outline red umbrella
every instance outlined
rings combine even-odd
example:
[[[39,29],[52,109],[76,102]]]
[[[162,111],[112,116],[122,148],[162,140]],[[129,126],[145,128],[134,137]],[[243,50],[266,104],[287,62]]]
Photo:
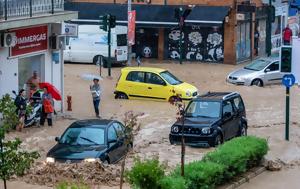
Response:
[[[42,82],[44,83],[39,83],[39,87],[42,88],[47,88],[49,94],[50,93],[54,99],[59,101],[63,99],[62,98],[60,94],[60,93],[56,87],[51,84],[47,82]]]

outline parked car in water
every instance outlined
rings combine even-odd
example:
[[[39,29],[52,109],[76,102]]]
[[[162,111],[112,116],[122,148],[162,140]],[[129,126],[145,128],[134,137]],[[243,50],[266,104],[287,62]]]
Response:
[[[227,82],[234,84],[241,85],[248,85],[246,86],[254,85],[262,87],[262,86],[270,84],[277,84],[281,83],[282,78],[284,74],[280,72],[279,65],[279,59],[277,58],[260,58],[253,61],[253,62],[246,66],[240,69],[234,71],[227,76]]]
[[[83,161],[90,162],[96,161],[98,159],[105,163],[114,163],[118,162],[121,158],[125,156],[127,152],[133,145],[132,140],[126,135],[124,125],[118,121],[112,120],[88,119],[90,120],[85,120],[77,121],[71,124],[62,135],[60,138],[56,137],[57,144],[47,153],[47,157],[46,161],[49,163],[59,162],[60,163],[74,163]]]
[[[235,137],[247,135],[247,123],[245,107],[242,98],[239,93],[233,92],[222,93],[220,92],[211,92],[200,96],[190,101],[185,111],[184,127],[182,121],[175,122],[171,128],[169,139],[171,144],[176,144],[181,143],[182,132],[185,139],[185,143],[192,146],[213,147],[223,143],[225,141]]]
[[[121,69],[121,75],[116,85],[115,93],[115,98],[124,99],[132,99],[136,98],[141,99],[167,100],[180,96],[179,97],[184,100],[190,100],[198,95],[198,91],[196,87],[190,84],[186,83],[182,81],[177,78],[167,70],[159,68],[141,67],[129,67]]]

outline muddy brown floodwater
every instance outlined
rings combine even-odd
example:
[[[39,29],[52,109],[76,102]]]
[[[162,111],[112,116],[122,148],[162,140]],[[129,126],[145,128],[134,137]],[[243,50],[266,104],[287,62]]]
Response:
[[[160,64],[156,63],[146,63],[142,66],[148,66],[166,68],[183,81],[193,84],[199,89],[200,93],[204,93],[208,91],[236,91],[240,93],[244,100],[247,112],[247,116],[249,123],[249,134],[267,138],[270,146],[270,151],[266,158],[271,159],[280,159],[288,165],[300,161],[300,89],[297,87],[292,88],[291,93],[291,130],[290,142],[284,141],[285,89],[281,85],[267,86],[263,88],[255,87],[237,86],[226,83],[225,79],[227,74],[233,70],[244,65],[233,66],[231,65],[209,64],[202,64],[186,63],[182,65],[171,63]],[[176,108],[167,102],[163,102],[142,100],[115,100],[113,94],[114,88],[120,73],[120,68],[112,68],[112,79],[106,78],[100,81],[103,91],[101,102],[101,116],[105,118],[114,118],[122,121],[125,112],[132,110],[138,113],[145,113],[139,119],[143,127],[135,139],[134,149],[137,156],[144,157],[150,157],[154,155],[159,155],[160,160],[167,162],[170,167],[173,167],[180,163],[180,146],[173,146],[169,144],[168,135],[170,128],[176,117]],[[79,119],[94,118],[93,109],[89,89],[90,81],[83,80],[81,76],[84,74],[99,74],[99,69],[93,65],[75,64],[65,64],[65,94],[72,96],[72,100],[73,112],[67,112],[72,118]],[[24,141],[23,146],[25,149],[38,150],[41,155],[40,161],[44,161],[48,150],[55,144],[54,137],[62,134],[66,127],[75,120],[63,119],[58,119],[52,128],[45,126],[41,128],[34,127],[26,129],[21,133],[14,132],[9,134],[8,138],[12,138],[19,137]],[[187,147],[186,156],[187,162],[201,159],[203,155],[209,151],[213,150],[213,148],[208,149]],[[35,185],[28,185],[18,179],[9,183],[10,188],[19,188],[46,189],[47,187]],[[130,167],[133,159],[129,159],[126,167]],[[103,68],[103,75],[107,76],[107,70]],[[106,188],[110,187],[101,186]]]

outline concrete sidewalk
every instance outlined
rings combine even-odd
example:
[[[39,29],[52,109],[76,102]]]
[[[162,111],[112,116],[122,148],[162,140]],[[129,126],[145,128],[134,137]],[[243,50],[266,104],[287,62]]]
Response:
[[[277,172],[273,172],[267,171],[249,181],[249,182],[244,184],[237,189],[281,189],[300,188],[300,166],[296,167],[287,169],[285,168],[282,170]]]

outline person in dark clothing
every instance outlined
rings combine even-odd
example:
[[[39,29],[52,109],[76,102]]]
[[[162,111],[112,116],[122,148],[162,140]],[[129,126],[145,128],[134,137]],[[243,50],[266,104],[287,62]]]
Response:
[[[51,94],[49,93],[48,92],[47,88],[44,88],[44,94],[42,96],[42,110],[41,114],[40,125],[43,126],[45,122],[45,118],[46,120],[47,118],[48,126],[52,126],[52,114],[54,111],[54,102]]]
[[[93,85],[90,86],[90,90],[92,94],[94,109],[96,116],[96,117],[100,118],[99,113],[100,96],[101,94],[101,88],[99,84],[99,79],[95,78],[93,80]]]
[[[254,34],[254,42],[255,56],[258,56],[258,52],[259,40],[260,35],[257,27]]]
[[[21,89],[19,92],[18,96],[16,98],[14,104],[15,102],[16,108],[17,106],[16,112],[19,118],[19,123],[16,128],[16,130],[20,131],[24,128],[24,124],[26,113],[27,102],[26,101],[26,94],[24,89]]]

